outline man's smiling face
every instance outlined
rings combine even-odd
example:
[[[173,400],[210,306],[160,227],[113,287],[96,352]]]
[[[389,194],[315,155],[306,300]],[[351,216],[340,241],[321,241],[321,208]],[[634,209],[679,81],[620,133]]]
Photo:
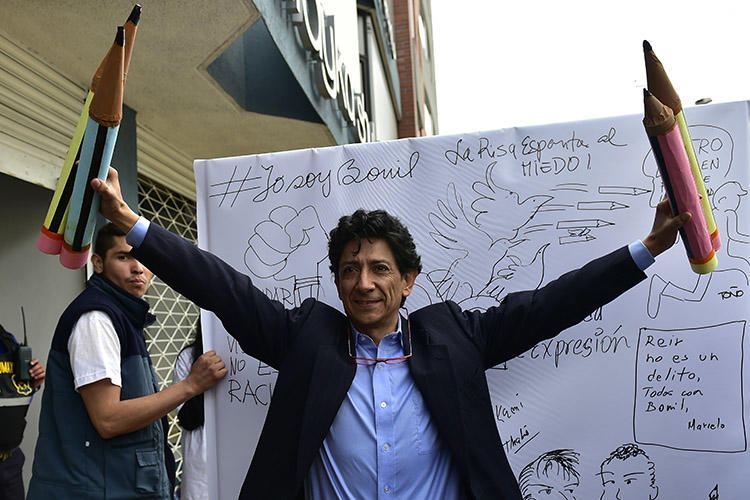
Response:
[[[361,242],[350,241],[345,247],[340,260],[338,274],[335,279],[339,296],[344,306],[347,315],[358,331],[369,336],[378,342],[382,338],[396,329],[398,322],[398,313],[402,299],[410,294],[417,274],[416,270],[400,272],[391,249],[383,239],[362,239]]]

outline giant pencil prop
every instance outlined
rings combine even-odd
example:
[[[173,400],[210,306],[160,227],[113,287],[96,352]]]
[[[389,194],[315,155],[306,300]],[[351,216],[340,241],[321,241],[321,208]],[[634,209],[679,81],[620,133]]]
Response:
[[[37,248],[47,254],[59,254],[62,248],[63,234],[65,230],[72,192],[81,152],[81,148],[89,114],[90,105],[102,75],[103,70],[114,48],[114,44],[100,64],[94,76],[64,162],[57,185],[37,242]],[[135,4],[124,26],[125,38],[125,51],[123,85],[126,78],[138,24],[141,13],[141,5]]]
[[[102,69],[101,77],[91,102],[70,204],[60,256],[60,260],[63,266],[73,269],[81,268],[87,261],[100,199],[89,183],[96,177],[105,180],[112,156],[122,116],[122,111],[125,49],[124,27],[118,27],[115,41]]]
[[[719,250],[721,243],[718,228],[715,222],[709,198],[703,181],[703,177],[699,167],[679,96],[672,85],[661,62],[656,56],[649,42],[644,39],[643,44],[648,90],[660,101],[671,109],[676,120],[686,150],[695,184],[700,197],[701,207],[714,250]]]
[[[697,188],[692,173],[680,130],[671,108],[663,104],[652,94],[644,88],[644,101],[645,115],[643,122],[652,147],[671,206],[674,214],[689,212],[693,216],[680,230],[691,267],[696,273],[705,274],[714,270],[718,263],[705,220]]]

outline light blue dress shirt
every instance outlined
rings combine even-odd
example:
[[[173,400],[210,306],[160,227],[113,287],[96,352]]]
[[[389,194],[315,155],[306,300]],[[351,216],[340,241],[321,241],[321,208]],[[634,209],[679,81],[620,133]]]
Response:
[[[457,468],[453,466],[451,453],[443,443],[425,405],[421,393],[414,383],[408,362],[397,364],[389,364],[382,362],[368,366],[358,365],[354,380],[309,471],[305,484],[305,497],[309,499],[461,499],[461,482]],[[377,347],[370,337],[354,331],[357,357],[372,358],[392,358],[404,356],[408,341],[399,330],[384,337]]]
[[[139,247],[144,239],[150,225],[150,221],[141,215],[138,220],[134,226],[130,229],[126,235],[126,242],[131,246],[135,248]]]
[[[414,383],[408,362],[398,364],[379,363],[367,366],[358,365],[354,380],[308,473],[305,483],[305,496],[309,499],[331,499],[335,498],[358,499],[462,499],[461,481],[457,468],[453,466],[451,454],[442,441],[425,405],[421,393]],[[377,347],[372,339],[354,330],[357,357],[374,358],[393,358],[403,356],[405,339],[400,330],[387,335]],[[638,267],[643,271],[656,260],[641,241],[637,240],[628,246],[631,256]],[[127,243],[136,248],[141,244],[148,229],[149,221],[142,217],[127,235]]]

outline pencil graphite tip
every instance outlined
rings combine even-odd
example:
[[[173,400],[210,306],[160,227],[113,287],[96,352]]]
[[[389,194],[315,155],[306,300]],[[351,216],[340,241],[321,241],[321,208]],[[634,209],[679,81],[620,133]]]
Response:
[[[653,50],[651,45],[647,40],[643,40],[643,47],[644,53],[646,53]]]
[[[130,22],[135,25],[137,26],[140,19],[141,15],[142,8],[140,4],[136,4],[133,8],[126,22]]]
[[[118,26],[117,31],[116,37],[114,43],[119,46],[123,47],[124,45],[125,35],[125,31],[123,26]]]
[[[647,88],[643,88],[643,93],[644,101],[648,99],[648,98],[652,96],[652,94]]]

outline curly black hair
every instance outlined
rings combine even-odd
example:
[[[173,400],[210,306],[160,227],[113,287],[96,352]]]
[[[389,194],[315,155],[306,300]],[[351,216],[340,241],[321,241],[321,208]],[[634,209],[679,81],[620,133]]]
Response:
[[[337,227],[330,231],[329,246],[328,252],[331,272],[337,277],[339,269],[339,264],[344,248],[349,242],[354,241],[361,245],[361,239],[381,239],[385,241],[393,253],[398,267],[401,273],[413,270],[421,272],[421,258],[417,252],[412,236],[404,224],[397,218],[382,210],[367,211],[359,209],[350,215],[342,216],[339,220]]]

